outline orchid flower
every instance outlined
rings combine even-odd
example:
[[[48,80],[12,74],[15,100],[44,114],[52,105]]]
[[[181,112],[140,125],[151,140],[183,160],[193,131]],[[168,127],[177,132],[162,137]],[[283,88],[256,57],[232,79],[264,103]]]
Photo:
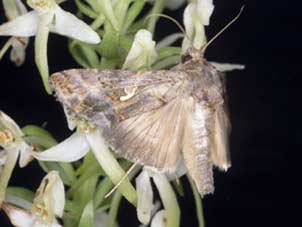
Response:
[[[33,10],[10,21],[5,23],[0,26],[0,35],[5,36],[10,36],[25,37],[36,36],[35,41],[35,59],[47,92],[51,94],[51,89],[48,80],[49,75],[47,55],[47,46],[48,36],[50,31],[55,33],[89,43],[96,44],[100,42],[99,35],[86,24],[70,13],[65,11],[57,4],[55,0],[28,0],[28,5],[33,8]]]
[[[0,60],[6,52],[11,46],[12,48],[10,55],[10,60],[16,64],[16,66],[19,66],[23,64],[25,59],[25,50],[28,44],[28,38],[21,37],[17,37],[13,36],[8,40],[4,46],[0,51]],[[27,13],[27,10],[24,5],[20,0],[3,0],[3,4],[5,12],[6,17],[7,16],[8,20],[12,20],[22,15]]]
[[[125,69],[137,70],[145,67],[149,68],[153,64],[156,59],[157,55],[155,49],[155,43],[152,39],[152,35],[149,31],[142,29],[136,33],[136,34],[130,50],[127,56],[122,68]]]
[[[156,227],[165,227],[163,226],[171,227],[175,227],[179,226],[180,218],[180,210],[177,201],[176,196],[172,188],[166,175],[148,167],[144,167],[143,171],[140,174],[136,179],[136,185],[138,196],[137,211],[138,219],[142,224],[146,225],[150,222],[154,206],[153,201],[153,193],[150,179],[152,178],[158,191],[164,207],[164,211],[158,211],[154,216],[151,223],[151,226]]]
[[[0,147],[4,148],[0,151],[0,206],[4,199],[5,195],[6,188],[8,184],[10,177],[15,166],[20,153],[19,166],[24,168],[31,160],[31,155],[32,149],[23,139],[23,134],[21,130],[17,124],[8,116],[4,113],[0,111]]]
[[[128,201],[135,205],[137,200],[135,188],[131,184],[128,178],[125,179],[124,178],[126,173],[121,167],[111,152],[103,138],[100,130],[92,126],[88,122],[78,121],[78,131],[76,132],[64,141],[57,145],[43,152],[32,152],[32,155],[37,159],[43,161],[51,161],[68,162],[72,162],[80,159],[86,155],[91,148],[97,160],[105,172],[114,184],[120,184],[118,189],[125,197]],[[120,182],[122,178],[124,181]]]
[[[204,27],[205,26],[209,25],[210,18],[214,9],[213,0],[195,0],[186,6],[184,13],[184,23],[186,31],[187,37],[185,37],[182,44],[182,49],[185,53],[188,48],[193,46],[196,49],[201,49],[202,46],[206,43],[206,39]]]
[[[8,216],[11,222],[14,226],[21,227],[61,227],[61,225],[57,223],[56,217],[62,217],[63,215],[65,203],[65,195],[64,186],[62,181],[57,171],[51,171],[44,177],[37,191],[32,205],[32,209],[30,210],[14,206],[13,204],[5,203],[3,205],[3,209]]]

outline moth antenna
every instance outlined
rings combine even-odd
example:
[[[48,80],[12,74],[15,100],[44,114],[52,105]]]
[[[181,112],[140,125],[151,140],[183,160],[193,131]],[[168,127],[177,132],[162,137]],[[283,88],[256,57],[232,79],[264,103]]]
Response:
[[[240,10],[238,14],[226,25],[212,38],[211,39],[211,40],[206,43],[205,46],[202,47],[201,52],[204,52],[209,45],[215,40],[228,28],[240,17],[242,13],[244,8],[246,7],[243,5]]]
[[[125,174],[119,181],[105,196],[105,198],[108,198],[111,194],[115,192],[122,183],[128,176],[135,167],[137,166],[138,162],[135,162],[127,171]]]
[[[145,19],[145,21],[149,19],[150,17],[155,16],[161,17],[171,20],[173,22],[174,22],[184,35],[185,36],[190,40],[191,40],[186,33],[184,28],[178,21],[171,17],[167,15],[158,13],[156,13],[148,15]]]

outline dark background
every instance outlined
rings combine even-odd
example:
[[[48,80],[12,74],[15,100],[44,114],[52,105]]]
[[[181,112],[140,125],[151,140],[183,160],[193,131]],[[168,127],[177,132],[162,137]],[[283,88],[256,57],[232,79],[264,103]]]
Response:
[[[206,58],[220,62],[241,63],[246,65],[246,70],[229,73],[227,86],[228,90],[230,113],[232,123],[231,148],[232,167],[226,174],[215,170],[215,194],[207,196],[203,200],[205,219],[207,227],[226,226],[238,227],[261,226],[290,226],[289,222],[293,220],[294,215],[286,216],[294,211],[294,207],[286,205],[286,201],[291,201],[299,198],[293,193],[298,181],[292,181],[292,174],[288,174],[290,163],[287,157],[294,145],[298,147],[302,140],[302,131],[295,131],[302,123],[295,120],[302,112],[299,104],[300,64],[301,58],[298,54],[301,49],[301,35],[298,31],[301,14],[299,6],[295,6],[293,1],[252,0],[248,1],[230,0],[214,0],[216,6],[208,32],[208,37],[212,37],[237,14],[242,4],[246,6],[241,18],[207,49]],[[54,98],[45,93],[33,60],[33,39],[28,49],[26,62],[21,68],[15,68],[7,55],[0,63],[0,109],[8,114],[22,126],[29,124],[40,124],[47,122],[47,129],[55,135],[58,140],[62,140],[70,134],[61,108]],[[49,42],[49,60],[51,72],[62,70],[77,66],[70,56],[66,46],[67,38],[51,34]],[[16,168],[9,185],[23,186],[34,189],[38,186],[43,174],[35,162],[21,170]],[[187,184],[185,184],[185,197],[179,199],[182,212],[182,227],[197,226],[195,215],[194,199]],[[124,201],[121,208],[119,220],[120,226],[138,226],[134,210]],[[166,35],[176,31],[176,27],[171,21],[160,20],[155,38],[157,41]],[[165,12],[181,21],[184,7],[175,12]],[[2,212],[0,213],[0,227],[11,226]],[[65,9],[69,9],[72,4],[68,3],[63,5]],[[1,47],[7,38],[0,37]],[[289,104],[293,104],[294,108],[288,109]],[[5,21],[1,11],[1,22]],[[290,146],[289,138],[294,139]]]

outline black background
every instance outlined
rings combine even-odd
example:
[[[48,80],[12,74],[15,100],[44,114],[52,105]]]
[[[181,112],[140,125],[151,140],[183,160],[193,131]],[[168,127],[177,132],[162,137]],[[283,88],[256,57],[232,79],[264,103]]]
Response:
[[[230,0],[215,0],[216,7],[211,20],[211,26],[207,29],[208,37],[212,37],[237,14],[242,4],[246,6],[241,18],[207,49],[206,58],[220,62],[242,63],[246,65],[246,70],[229,73],[227,86],[228,90],[230,113],[232,123],[231,148],[232,167],[226,174],[215,170],[215,194],[206,196],[203,201],[205,218],[207,227],[225,226],[239,227],[260,226],[290,226],[290,222],[294,216],[286,216],[287,212],[293,213],[294,207],[286,205],[286,201],[299,198],[293,193],[298,181],[291,180],[293,174],[288,174],[290,163],[287,157],[294,147],[289,145],[289,138],[293,139],[292,145],[301,145],[302,131],[293,131],[302,124],[295,120],[301,113],[299,102],[300,73],[301,69],[300,62],[302,58],[298,54],[301,49],[301,35],[298,31],[301,14],[299,6],[295,6],[293,1],[252,0],[248,1]],[[10,115],[22,126],[29,124],[40,124],[47,121],[47,129],[55,135],[58,140],[62,140],[70,134],[61,108],[54,98],[46,95],[33,60],[33,39],[28,49],[26,62],[21,68],[16,68],[9,60],[8,54],[0,63],[0,109]],[[56,35],[51,35],[49,42],[49,60],[51,72],[62,70],[77,66],[70,56],[66,46],[67,39]],[[43,174],[35,162],[24,169],[16,168],[9,184],[36,189],[38,186]],[[193,196],[187,184],[185,184],[185,197],[179,199],[182,212],[181,226],[197,226]],[[134,209],[124,202],[120,209],[119,226],[138,226]],[[154,39],[158,41],[166,35],[176,31],[176,27],[171,21],[161,20]],[[181,21],[184,7],[175,12],[165,11],[170,15]],[[0,227],[10,226],[6,217],[1,212],[0,217]],[[71,3],[64,3],[63,8],[68,9],[72,7]],[[1,37],[0,41],[1,47],[7,38]],[[1,22],[5,21],[1,11]],[[295,107],[289,110],[289,104]]]

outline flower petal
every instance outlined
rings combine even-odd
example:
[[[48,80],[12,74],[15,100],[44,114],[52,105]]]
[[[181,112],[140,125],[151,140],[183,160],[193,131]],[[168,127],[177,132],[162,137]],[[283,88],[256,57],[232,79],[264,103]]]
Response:
[[[32,155],[33,149],[23,141],[21,141],[20,144],[20,151],[19,166],[22,168],[26,166],[31,160],[32,162],[33,157]]]
[[[147,171],[143,170],[140,174],[136,179],[136,188],[138,197],[137,210],[137,215],[140,222],[146,225],[150,222],[151,214],[153,207],[154,207],[153,202],[153,192],[151,184],[150,177]]]
[[[13,136],[16,137],[22,137],[23,135],[23,133],[20,128],[16,123],[14,120],[4,113],[5,112],[0,111],[0,130],[4,130],[6,129],[13,133]]]
[[[99,43],[101,40],[98,34],[85,23],[70,13],[65,11],[58,6],[57,5],[55,12],[55,21],[51,28],[51,31],[55,33],[76,39],[77,39],[84,42],[95,44]]]
[[[130,50],[123,65],[123,69],[130,69],[135,70],[140,69],[144,67],[149,67],[153,64],[156,59],[157,53],[156,55],[155,48],[155,43],[152,39],[152,34],[148,31],[144,29],[140,29],[136,34]]]
[[[214,9],[213,0],[198,0],[197,3],[197,8],[198,14],[201,18],[203,26],[204,25],[209,25],[210,18],[212,14]]]
[[[166,221],[166,214],[165,210],[161,210],[157,212],[154,216],[151,223],[151,227],[163,227],[167,226]]]
[[[30,11],[29,13],[25,14],[14,19],[1,25],[0,28],[0,36],[9,36],[24,37],[28,37],[33,36],[36,34],[38,27],[39,19],[38,15],[36,11]]]
[[[243,70],[245,69],[245,65],[237,64],[224,63],[210,62],[218,71],[224,72],[236,70]]]
[[[28,44],[29,40],[28,38],[17,37],[13,37],[12,44],[12,48],[10,56],[10,60],[16,64],[16,66],[19,66],[23,64],[25,60],[25,50]]]
[[[3,203],[2,207],[4,211],[8,216],[11,222],[14,226],[21,227],[32,227],[34,224],[34,219],[31,213],[25,210],[14,206],[7,203]]]
[[[86,155],[90,148],[88,143],[87,142],[85,135],[84,135],[80,133],[75,133],[72,135],[64,141],[57,145],[43,152],[32,152],[32,154],[36,159],[44,161],[51,161],[68,162],[72,162],[80,159],[84,156]]]
[[[22,2],[23,1],[17,0],[3,0],[3,5],[5,12],[5,14],[9,20],[11,20],[23,14],[27,13],[27,9],[26,8]]]
[[[19,153],[17,149],[15,148],[11,150],[8,150],[7,153],[6,162],[4,166],[5,167],[1,170],[0,181],[0,208],[2,203],[5,197],[5,194],[7,186],[13,170],[17,161],[18,155]]]

